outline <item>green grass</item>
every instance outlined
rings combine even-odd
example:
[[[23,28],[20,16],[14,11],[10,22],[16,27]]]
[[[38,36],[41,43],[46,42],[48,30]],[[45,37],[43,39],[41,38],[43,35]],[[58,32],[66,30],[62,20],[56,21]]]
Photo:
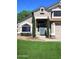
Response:
[[[31,41],[29,41],[17,40],[17,59],[61,59],[61,42],[39,42],[35,41],[37,42]]]

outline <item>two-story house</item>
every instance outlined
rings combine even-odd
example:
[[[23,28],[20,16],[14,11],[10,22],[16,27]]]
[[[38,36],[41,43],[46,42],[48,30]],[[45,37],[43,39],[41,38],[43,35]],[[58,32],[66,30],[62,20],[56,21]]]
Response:
[[[23,35],[37,37],[43,37],[41,36],[45,37],[52,38],[60,39],[61,37],[61,3],[59,2],[47,8],[43,7],[41,7],[38,9],[32,12],[32,14],[31,14],[28,16],[27,16],[25,20],[19,23],[18,24],[18,34]]]

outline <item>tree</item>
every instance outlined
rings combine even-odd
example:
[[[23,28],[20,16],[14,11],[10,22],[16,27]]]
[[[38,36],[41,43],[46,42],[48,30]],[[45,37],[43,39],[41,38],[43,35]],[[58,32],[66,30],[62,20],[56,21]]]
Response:
[[[33,11],[32,13],[32,25],[33,23],[32,27],[32,31],[33,39],[36,35],[36,30],[35,19]]]
[[[47,22],[47,33],[46,34],[49,39],[49,32],[50,24],[49,26],[50,22],[48,17]]]
[[[22,10],[24,11],[17,13],[17,22],[20,22],[24,20],[24,18],[28,16],[31,12],[31,11]]]

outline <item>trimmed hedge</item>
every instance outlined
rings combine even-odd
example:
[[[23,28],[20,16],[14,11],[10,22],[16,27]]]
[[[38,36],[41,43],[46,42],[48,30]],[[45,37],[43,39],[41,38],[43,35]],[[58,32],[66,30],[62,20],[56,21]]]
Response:
[[[46,34],[49,39],[49,34],[50,22],[48,17],[47,24],[47,33]]]
[[[35,22],[34,13],[32,11],[32,34],[34,38],[36,35],[36,27]]]

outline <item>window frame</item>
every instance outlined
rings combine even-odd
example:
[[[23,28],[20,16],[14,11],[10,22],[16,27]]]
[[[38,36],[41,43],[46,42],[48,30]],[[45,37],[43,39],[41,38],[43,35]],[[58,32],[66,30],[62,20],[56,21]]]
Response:
[[[22,32],[30,32],[31,30],[31,29],[30,25],[26,24],[25,23],[22,27]],[[24,30],[24,28],[25,28],[25,29]]]
[[[61,11],[59,10],[57,11],[57,10],[56,11],[53,11],[53,15],[54,17],[61,17]],[[56,13],[56,12],[59,12],[59,14]],[[56,13],[56,14],[55,13]]]

